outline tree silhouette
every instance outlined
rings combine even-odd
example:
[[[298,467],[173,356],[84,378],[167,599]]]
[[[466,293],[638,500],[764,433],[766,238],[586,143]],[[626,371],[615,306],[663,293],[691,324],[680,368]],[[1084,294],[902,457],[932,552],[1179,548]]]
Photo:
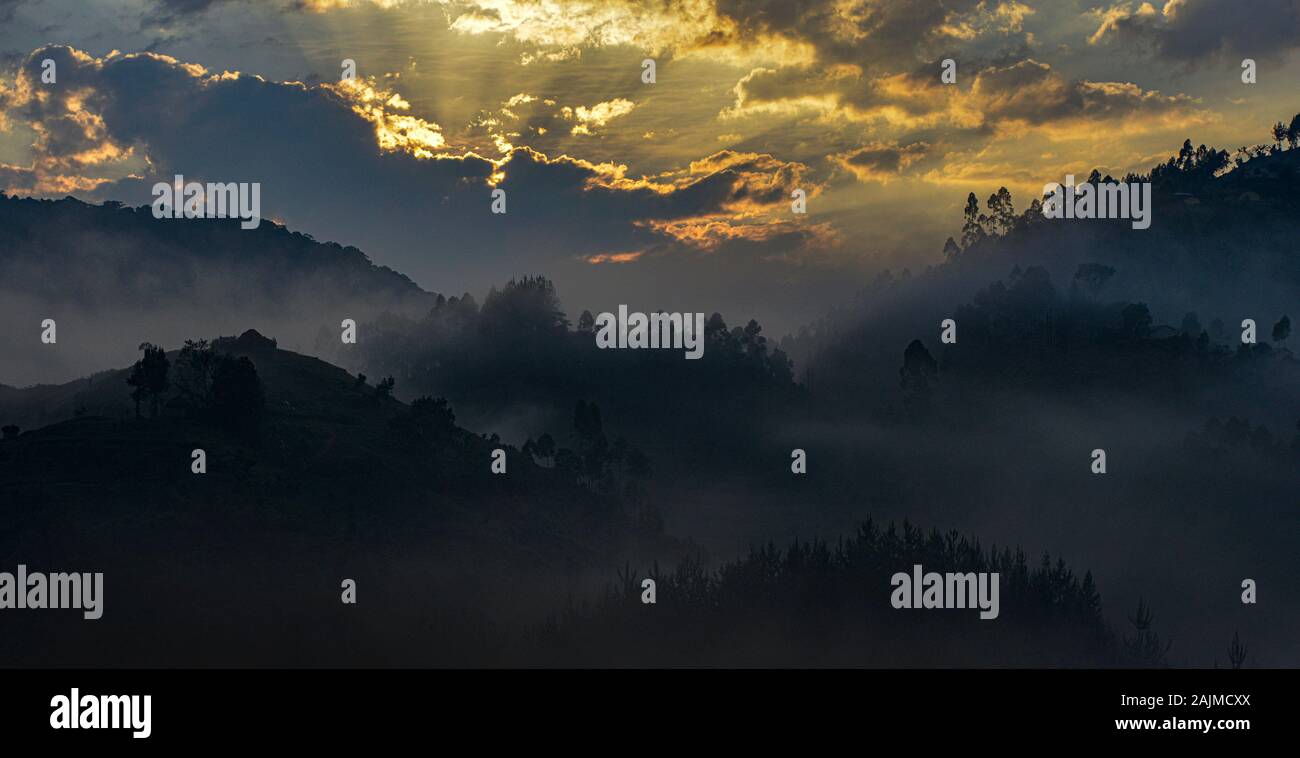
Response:
[[[1294,149],[1300,141],[1300,113],[1297,113],[1292,119],[1287,129],[1285,136],[1290,147]]]
[[[1291,324],[1289,316],[1285,315],[1272,327],[1272,342],[1282,342],[1288,339],[1291,332]]]
[[[1280,121],[1274,124],[1271,129],[1271,137],[1279,150],[1283,142],[1288,141],[1288,125]]]
[[[1116,273],[1116,269],[1103,264],[1093,263],[1083,263],[1078,266],[1074,275],[1072,284],[1077,286],[1090,297],[1095,299],[1099,295],[1101,290],[1109,279]]]
[[[1153,615],[1140,597],[1135,614],[1127,618],[1136,631],[1136,635],[1130,638],[1126,635],[1123,639],[1125,649],[1134,662],[1144,665],[1159,665],[1163,663],[1166,655],[1172,646],[1172,641],[1162,644],[1160,636],[1151,630],[1154,619]]]
[[[937,376],[937,363],[920,340],[914,340],[905,348],[903,365],[899,372],[905,414],[913,420],[929,414],[933,382]]]
[[[498,339],[504,338],[513,341],[525,341],[542,334],[562,333],[569,325],[552,282],[543,276],[511,279],[500,292],[494,288],[489,292],[479,312],[480,327]]]
[[[212,398],[212,375],[218,357],[207,340],[186,340],[182,349],[177,357],[175,369],[175,385],[182,399],[195,408],[203,409],[211,406]]]
[[[238,357],[222,354],[217,359],[213,372],[212,389],[212,410],[218,419],[234,428],[250,432],[260,419],[265,403],[264,393],[254,364],[245,356]]]
[[[395,380],[393,376],[389,376],[377,383],[374,394],[377,399],[386,399],[391,397],[395,384]]]
[[[169,362],[162,348],[146,342],[138,348],[144,352],[143,357],[133,365],[132,370],[126,381],[133,389],[131,396],[135,404],[135,412],[138,419],[140,415],[140,403],[147,398],[151,404],[151,417],[156,417],[161,397],[169,386],[168,376]]]
[[[988,220],[989,234],[999,236],[1003,236],[1011,232],[1015,223],[1015,214],[1011,196],[1006,187],[1000,187],[996,193],[990,196],[987,202],[989,213]]]
[[[543,433],[536,442],[534,449],[537,455],[545,460],[549,460],[553,459],[556,453],[556,445],[552,436],[548,433]]]
[[[984,236],[984,230],[981,224],[979,204],[975,195],[972,191],[968,196],[964,212],[964,219],[961,236],[961,242],[963,249],[968,249]]]
[[[440,397],[436,399],[426,396],[417,399],[411,403],[410,414],[418,423],[420,427],[430,430],[437,437],[445,436],[455,430],[455,414],[446,398]]]
[[[952,237],[948,237],[944,245],[942,253],[946,260],[950,260],[954,258],[960,253],[961,249]]]
[[[1129,303],[1122,311],[1121,315],[1123,331],[1130,336],[1144,337],[1151,331],[1152,319],[1149,309],[1144,303]]]
[[[594,403],[588,403],[581,399],[576,402],[574,417],[574,428],[580,442],[591,444],[602,435],[602,422],[599,407]]]
[[[1242,669],[1247,656],[1247,646],[1240,641],[1238,632],[1234,630],[1233,638],[1229,646],[1229,659],[1232,670]]]

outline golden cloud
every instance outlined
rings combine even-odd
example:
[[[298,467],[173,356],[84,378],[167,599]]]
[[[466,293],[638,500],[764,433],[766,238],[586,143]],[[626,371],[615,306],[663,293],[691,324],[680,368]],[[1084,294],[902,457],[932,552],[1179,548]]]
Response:
[[[377,87],[373,78],[368,79],[351,79],[321,85],[322,88],[332,92],[350,104],[352,111],[373,124],[378,145],[383,151],[404,152],[418,158],[434,158],[447,143],[440,125],[403,112],[410,110],[410,104],[397,93]]]

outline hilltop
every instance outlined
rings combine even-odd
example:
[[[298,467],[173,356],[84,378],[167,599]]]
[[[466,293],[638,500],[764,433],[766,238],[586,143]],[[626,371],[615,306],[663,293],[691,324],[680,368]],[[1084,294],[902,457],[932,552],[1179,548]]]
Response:
[[[0,382],[18,386],[56,377],[68,379],[124,361],[134,353],[141,336],[162,344],[176,344],[193,335],[236,331],[256,322],[291,346],[311,345],[323,328],[337,336],[342,318],[368,319],[382,312],[418,314],[427,310],[435,297],[392,269],[375,265],[358,248],[321,242],[268,220],[253,230],[241,230],[237,219],[157,220],[148,206],[133,208],[112,201],[94,206],[72,198],[49,201],[0,195],[0,320],[15,325],[0,336],[0,354],[7,356]],[[39,343],[39,324],[48,317],[58,324],[58,348]]]

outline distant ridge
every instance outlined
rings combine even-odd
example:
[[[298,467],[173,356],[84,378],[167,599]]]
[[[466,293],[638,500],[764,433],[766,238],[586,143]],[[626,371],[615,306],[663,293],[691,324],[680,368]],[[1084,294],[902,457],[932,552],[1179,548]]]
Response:
[[[134,355],[141,338],[160,344],[177,344],[196,334],[236,333],[251,322],[259,323],[288,347],[308,349],[325,333],[337,335],[341,319],[369,320],[384,312],[422,316],[436,299],[401,273],[375,264],[358,248],[322,242],[268,220],[252,231],[241,229],[237,219],[155,219],[149,206],[134,208],[112,201],[97,206],[72,198],[49,200],[0,196],[0,319],[17,326],[0,337],[0,352],[7,357],[0,369],[0,384],[22,386],[44,381],[64,381],[110,365],[121,365]],[[35,328],[47,317],[58,323],[58,348],[42,345],[24,325]]]

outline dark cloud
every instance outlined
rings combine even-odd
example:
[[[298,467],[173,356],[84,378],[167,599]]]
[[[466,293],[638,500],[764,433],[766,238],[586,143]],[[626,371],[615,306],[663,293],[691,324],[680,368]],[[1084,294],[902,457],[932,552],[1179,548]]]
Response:
[[[1029,58],[999,65],[989,65],[976,71],[969,91],[939,83],[937,64],[928,71],[914,70],[872,78],[847,69],[828,70],[815,67],[754,70],[737,84],[735,111],[817,107],[835,111],[853,120],[865,121],[884,117],[914,129],[938,118],[959,130],[981,132],[1009,120],[1037,126],[1071,118],[1110,120],[1169,114],[1196,108],[1196,100],[1185,95],[1166,95],[1125,82],[1098,82],[1066,78],[1047,64]],[[810,97],[819,104],[809,106]]]
[[[830,160],[862,181],[886,181],[901,174],[909,167],[929,154],[931,146],[923,141],[904,145],[877,143],[862,146],[846,152],[829,156]]]
[[[165,25],[175,23],[181,19],[202,14],[214,7],[243,1],[245,0],[156,0],[156,8],[144,18],[144,25]]]
[[[1092,40],[1096,42],[1109,41],[1151,48],[1159,55],[1175,61],[1189,62],[1224,54],[1264,58],[1300,47],[1300,0],[1252,0],[1247,6],[1236,0],[1172,0],[1160,9],[1150,6],[1117,5],[1101,13],[1101,23]]]
[[[980,103],[987,121],[1014,120],[1036,125],[1072,118],[1103,120],[1167,114],[1194,107],[1196,101],[1185,95],[1166,96],[1128,83],[1068,80],[1058,74],[1047,64],[1029,59],[1011,65],[984,69],[977,74],[972,91]]]
[[[732,213],[761,211],[765,204],[787,205],[790,188],[802,178],[803,167],[763,155],[724,152],[698,162],[674,177],[653,181],[623,177],[621,168],[517,148],[495,160],[443,145],[435,158],[417,158],[409,152],[379,148],[375,121],[358,114],[359,103],[345,88],[273,82],[254,76],[212,73],[158,54],[139,54],[98,59],[64,46],[34,50],[21,69],[26,81],[39,81],[40,59],[55,58],[63,85],[43,99],[30,98],[9,115],[40,126],[45,135],[39,159],[130,150],[147,168],[140,176],[103,185],[92,196],[146,203],[153,183],[182,173],[188,180],[261,182],[263,214],[321,238],[358,245],[431,287],[487,286],[508,271],[533,271],[552,261],[617,250],[643,249],[674,240],[652,221],[707,217],[722,225]],[[490,213],[493,186],[507,191],[507,214]],[[95,169],[65,162],[56,168],[65,173]],[[763,238],[774,247],[790,243],[790,237]],[[425,122],[421,127],[431,133],[438,125]]]
[[[982,5],[978,0],[957,0],[941,3],[930,0],[905,0],[887,3],[859,2],[846,3],[823,0],[716,0],[717,13],[735,23],[733,39],[743,41],[764,34],[773,34],[804,41],[814,46],[822,63],[846,63],[858,65],[886,62],[892,67],[909,62],[920,49],[936,41],[949,21],[958,16],[974,11]]]

